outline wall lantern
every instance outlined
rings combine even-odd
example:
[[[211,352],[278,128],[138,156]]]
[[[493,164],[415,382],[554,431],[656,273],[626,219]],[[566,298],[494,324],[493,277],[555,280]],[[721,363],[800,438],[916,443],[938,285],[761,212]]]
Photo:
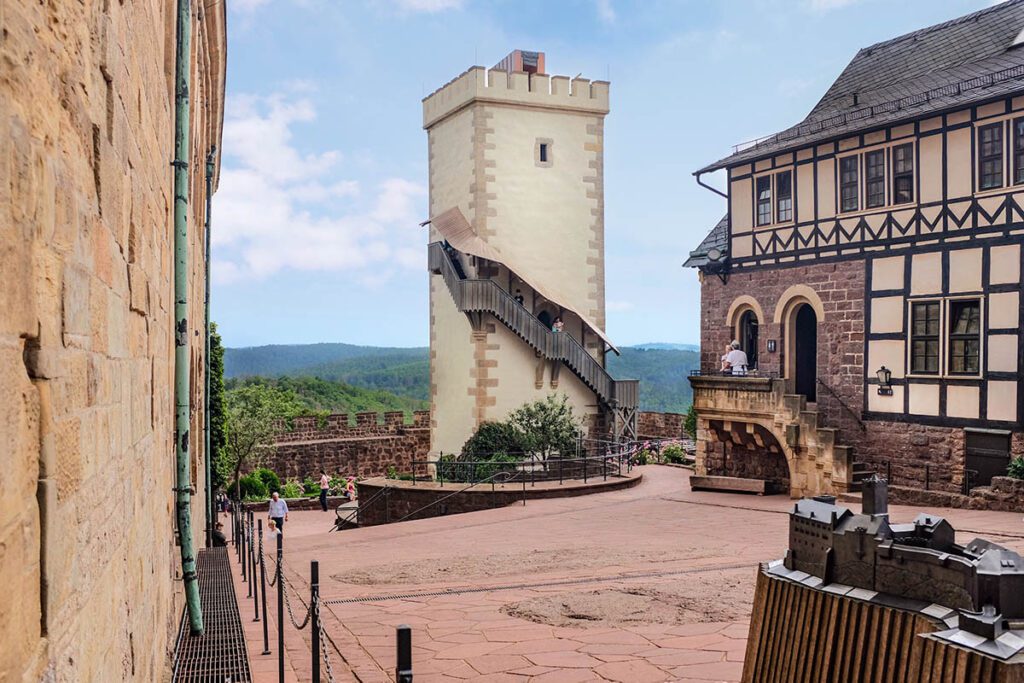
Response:
[[[879,385],[877,395],[889,396],[893,395],[893,390],[891,386],[891,378],[892,372],[883,365],[877,372],[878,383]]]
[[[766,343],[767,352],[772,353],[776,352],[776,340],[772,339],[768,339]]]

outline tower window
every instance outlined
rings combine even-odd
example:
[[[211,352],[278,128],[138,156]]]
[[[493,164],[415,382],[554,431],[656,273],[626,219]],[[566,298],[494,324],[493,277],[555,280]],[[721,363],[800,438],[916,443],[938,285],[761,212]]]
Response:
[[[553,162],[553,140],[546,138],[538,138],[535,143],[535,165],[541,167],[550,167]]]

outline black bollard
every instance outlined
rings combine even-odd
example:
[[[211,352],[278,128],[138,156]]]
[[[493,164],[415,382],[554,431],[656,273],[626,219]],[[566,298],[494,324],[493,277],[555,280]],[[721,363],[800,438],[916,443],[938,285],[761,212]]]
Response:
[[[251,527],[253,536],[250,540],[250,573],[254,605],[254,621],[260,621],[259,600],[259,587],[256,582],[256,564],[257,560],[256,555],[258,551],[254,542],[255,538],[255,519],[251,520]]]
[[[282,565],[283,555],[282,535],[279,530],[276,535],[277,551],[277,567],[276,574],[278,613],[277,618],[278,640],[279,651],[278,657],[279,682],[284,683],[285,677],[284,646],[284,604],[283,569]]]
[[[260,591],[264,616],[263,623],[263,634],[264,646],[262,654],[266,655],[270,654],[269,645],[268,620],[267,616],[266,593],[265,560],[265,555],[262,550],[263,546],[263,530],[262,519],[258,519],[258,531],[260,554],[259,562],[260,570]]]
[[[399,625],[396,630],[396,672],[395,677],[396,683],[412,683],[413,679],[412,662],[412,649],[411,627],[407,625]]]
[[[319,588],[319,572],[318,561],[312,560],[310,570],[310,587],[311,591],[309,608],[311,612],[311,649],[312,681],[320,681],[320,626],[317,607]]]
[[[249,577],[248,588],[246,597],[253,597],[253,592],[254,576],[251,570],[252,550],[252,516],[250,511],[244,513],[246,536],[245,541],[246,545],[242,560],[243,566],[243,573]]]

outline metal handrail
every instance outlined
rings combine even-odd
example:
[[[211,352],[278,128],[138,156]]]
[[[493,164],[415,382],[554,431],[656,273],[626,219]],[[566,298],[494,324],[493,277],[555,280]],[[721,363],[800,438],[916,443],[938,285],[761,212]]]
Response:
[[[387,484],[364,502],[358,500],[357,507],[347,516],[343,519],[340,514],[340,510],[344,505],[337,506],[336,511],[336,518],[335,525],[330,531],[340,530],[342,524],[352,523],[354,518],[357,527],[359,523],[360,511],[363,506],[368,506],[378,498],[383,495],[393,487]]]
[[[817,383],[824,387],[840,405],[843,408],[855,419],[862,431],[866,431],[866,425],[858,414],[844,402],[842,398],[837,394],[835,390],[820,378],[816,378]]]
[[[607,371],[577,340],[566,333],[555,333],[534,316],[520,303],[491,279],[461,278],[441,243],[436,241],[428,246],[428,259],[430,271],[441,274],[459,310],[463,312],[486,312],[492,314],[546,358],[563,362],[607,404],[617,400],[622,407],[635,407],[636,401],[635,380],[614,380]]]

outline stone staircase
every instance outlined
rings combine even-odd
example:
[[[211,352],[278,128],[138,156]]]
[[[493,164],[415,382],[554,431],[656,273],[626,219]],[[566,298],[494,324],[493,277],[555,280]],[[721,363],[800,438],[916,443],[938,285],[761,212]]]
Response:
[[[866,464],[854,460],[853,447],[839,442],[839,429],[825,426],[815,403],[809,403],[803,394],[782,394],[785,433],[788,445],[806,450],[813,457],[815,470],[820,471],[828,476],[833,492],[837,495],[856,493],[861,490],[861,482],[871,475]]]

